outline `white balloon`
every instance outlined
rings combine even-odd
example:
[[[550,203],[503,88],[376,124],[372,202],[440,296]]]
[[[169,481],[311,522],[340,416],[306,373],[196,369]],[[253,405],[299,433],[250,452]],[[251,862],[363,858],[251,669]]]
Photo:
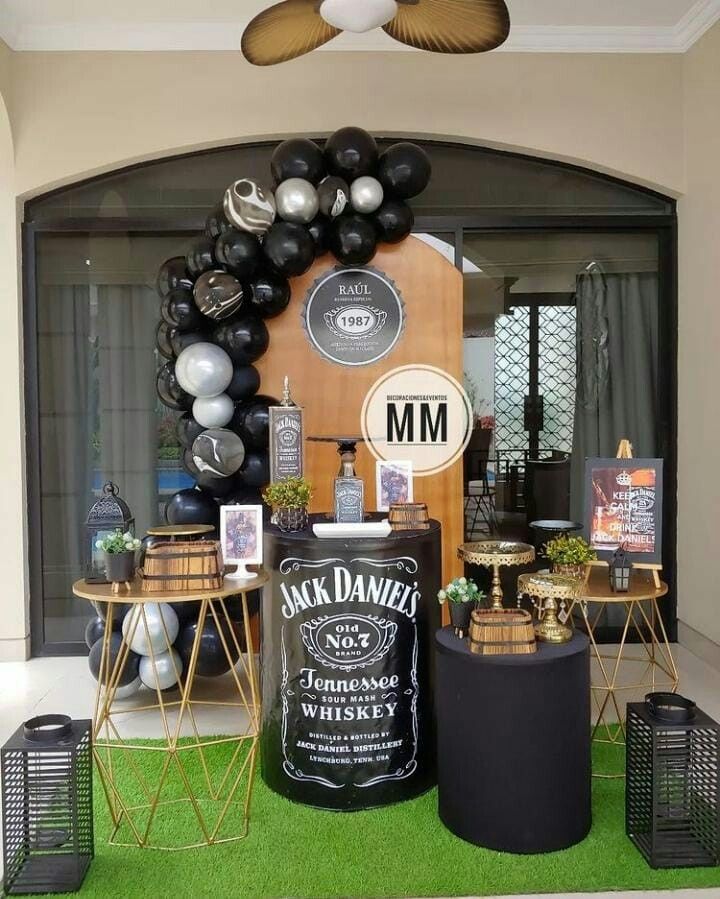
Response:
[[[168,650],[168,640],[171,645],[177,637],[179,630],[179,621],[177,615],[172,607],[166,603],[147,602],[142,604],[145,611],[145,618],[147,622],[147,634],[141,611],[141,604],[134,605],[126,614],[123,620],[122,629],[123,636],[127,641],[135,630],[129,645],[133,652],[143,656],[149,655],[151,650],[157,654]]]
[[[168,652],[160,653],[153,658],[148,656],[141,658],[139,667],[140,679],[145,686],[151,689],[157,689],[164,690],[176,684],[183,669],[183,663],[177,651],[173,648]]]
[[[222,428],[230,422],[234,413],[234,402],[226,393],[211,397],[199,397],[194,400],[192,408],[192,415],[199,425],[206,428]]]
[[[233,364],[228,354],[220,346],[207,342],[200,342],[185,348],[179,355],[175,364],[175,374],[178,382],[185,391],[195,397],[213,397],[224,392],[231,382],[233,375]]]
[[[319,199],[317,190],[309,181],[299,178],[289,178],[278,185],[275,192],[275,197],[278,213],[285,221],[305,224],[309,223],[317,216],[319,209]]]
[[[359,213],[364,214],[368,214],[377,210],[383,202],[384,192],[382,185],[378,180],[370,176],[361,176],[353,181],[351,185],[351,203],[354,210]]]
[[[130,683],[126,685],[118,687],[115,692],[114,697],[117,700],[128,698],[138,692],[142,683],[139,676]]]

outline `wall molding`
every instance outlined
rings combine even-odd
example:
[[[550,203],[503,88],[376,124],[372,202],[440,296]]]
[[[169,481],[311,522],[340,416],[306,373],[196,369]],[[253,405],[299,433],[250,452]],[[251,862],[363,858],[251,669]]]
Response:
[[[712,640],[690,626],[681,620],[678,620],[678,642],[702,660],[712,667],[720,671],[720,646]]]
[[[0,663],[5,662],[24,662],[30,658],[30,635],[23,638],[18,638],[0,639]]]
[[[202,23],[192,22],[163,22],[134,25],[80,24],[28,25],[4,10],[0,15],[0,36],[12,49],[22,51],[239,51],[240,37],[246,21]],[[498,52],[579,53],[684,53],[720,18],[720,0],[698,0],[675,26],[637,26],[591,27],[558,26],[514,27],[508,41]],[[385,51],[416,52],[392,40],[378,30],[364,35],[342,35],[318,51]]]

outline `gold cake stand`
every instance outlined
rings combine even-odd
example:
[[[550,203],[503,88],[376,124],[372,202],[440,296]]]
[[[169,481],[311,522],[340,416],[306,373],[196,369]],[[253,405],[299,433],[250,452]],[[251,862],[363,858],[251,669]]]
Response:
[[[93,754],[113,822],[110,844],[169,850],[187,849],[239,840],[247,835],[250,803],[258,748],[260,702],[247,598],[247,593],[263,586],[269,578],[263,571],[246,580],[225,580],[223,588],[204,591],[144,592],[138,578],[119,596],[112,592],[112,584],[95,584],[80,580],[73,585],[73,594],[105,608],[106,621],[113,621],[114,605],[131,604],[141,607],[113,662],[111,650],[112,627],[105,628],[93,719]],[[135,632],[139,627],[151,644],[145,606],[149,603],[200,602],[196,635],[187,668],[178,679],[180,699],[171,699],[159,688],[147,692],[147,702],[119,704],[116,696]],[[230,668],[232,696],[224,701],[199,698],[193,695],[200,647],[206,621],[216,625]],[[202,737],[197,726],[196,713],[201,706],[224,707],[228,713],[228,725],[237,731],[232,737]],[[155,712],[159,716],[163,738],[152,743],[122,737],[126,718]],[[226,600],[240,594],[245,654],[229,616]],[[169,817],[183,821],[183,834],[176,844],[168,844],[164,822]],[[225,744],[227,761],[210,763],[205,750]],[[149,655],[156,673],[156,659],[165,646]],[[128,797],[139,792],[141,800],[133,805]],[[191,736],[182,736],[183,725],[191,731]],[[165,644],[170,647],[169,633],[165,630]]]
[[[482,541],[462,544],[458,549],[458,557],[464,562],[492,569],[493,575],[491,594],[491,607],[495,609],[503,609],[503,593],[500,578],[500,568],[505,567],[519,566],[532,563],[535,559],[535,549],[529,544],[511,541]]]
[[[537,601],[536,607],[538,614],[539,622],[535,629],[537,639],[549,643],[566,643],[572,638],[572,629],[560,621],[558,615],[559,603],[566,603],[566,614],[569,614],[569,610],[580,591],[583,583],[581,579],[554,573],[527,573],[519,576],[517,586],[518,596],[525,595]]]

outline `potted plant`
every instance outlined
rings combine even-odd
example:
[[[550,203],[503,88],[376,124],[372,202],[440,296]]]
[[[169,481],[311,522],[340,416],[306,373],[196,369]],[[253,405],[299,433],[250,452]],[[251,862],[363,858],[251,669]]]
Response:
[[[96,548],[103,551],[107,579],[113,583],[122,583],[131,581],[133,577],[135,568],[135,554],[141,545],[141,541],[135,537],[130,531],[124,533],[118,528],[115,532],[96,541]]]
[[[471,614],[477,603],[485,597],[484,593],[480,591],[475,582],[464,577],[455,579],[443,589],[438,592],[438,601],[442,604],[448,601],[451,622],[457,636],[462,638],[469,627]]]
[[[584,578],[587,564],[597,558],[596,554],[582,537],[570,536],[563,534],[549,541],[545,547],[545,555],[552,564],[553,572],[577,578]]]
[[[273,521],[281,531],[292,532],[303,530],[307,525],[307,508],[312,498],[312,486],[304,477],[288,477],[268,486],[263,493],[263,499],[273,510]]]

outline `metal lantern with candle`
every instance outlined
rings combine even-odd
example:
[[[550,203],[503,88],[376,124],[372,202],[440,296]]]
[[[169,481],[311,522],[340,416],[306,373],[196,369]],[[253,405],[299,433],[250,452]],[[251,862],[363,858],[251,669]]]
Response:
[[[612,557],[609,564],[609,579],[612,592],[628,592],[630,584],[630,580],[632,563],[625,549],[625,544],[621,544],[615,552]]]
[[[87,583],[108,583],[105,571],[105,561],[103,552],[96,547],[96,542],[115,533],[119,529],[123,533],[134,530],[134,518],[126,502],[120,497],[118,488],[113,482],[107,482],[103,487],[102,494],[89,511],[86,522],[87,545],[86,579]]]

